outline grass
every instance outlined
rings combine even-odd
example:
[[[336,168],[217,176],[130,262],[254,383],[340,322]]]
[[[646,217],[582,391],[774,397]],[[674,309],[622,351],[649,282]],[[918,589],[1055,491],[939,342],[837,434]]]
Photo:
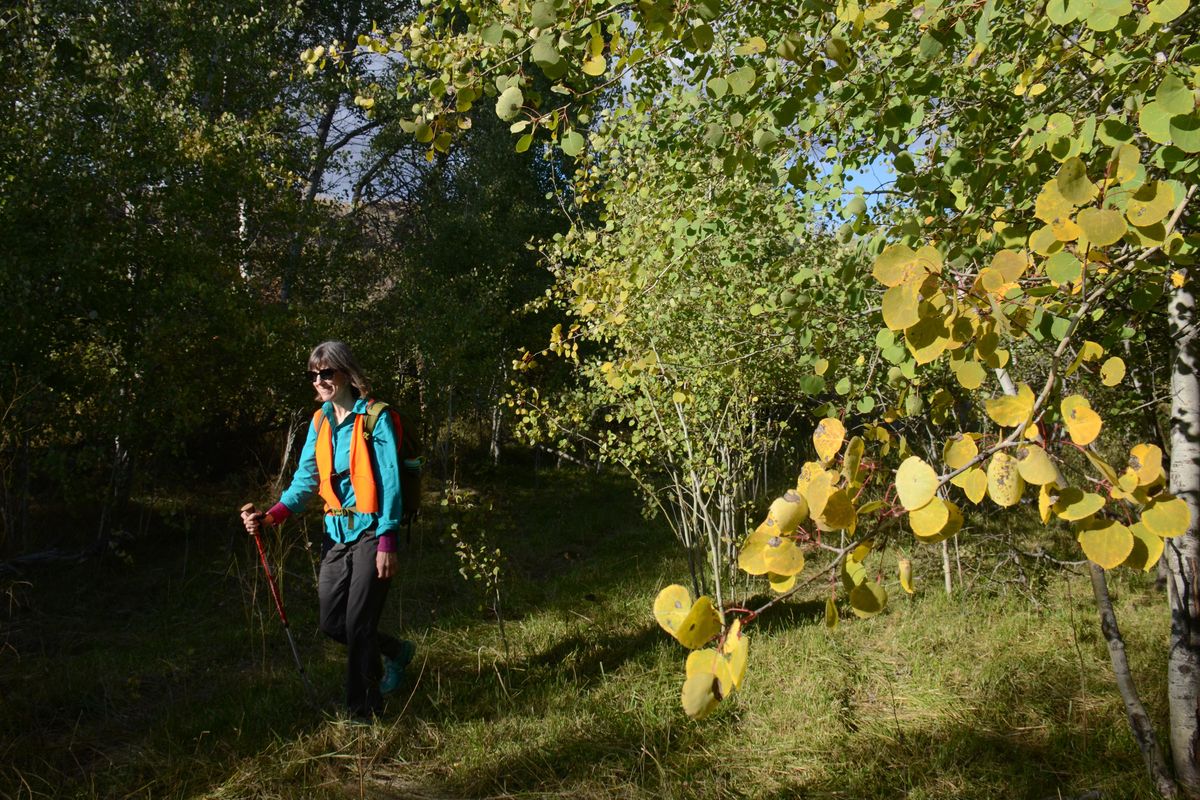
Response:
[[[746,683],[707,721],[687,721],[678,702],[686,653],[655,625],[649,611],[654,595],[665,583],[685,581],[687,569],[662,525],[644,520],[627,485],[583,472],[514,470],[479,477],[450,504],[430,506],[405,557],[402,579],[389,603],[385,626],[416,640],[420,649],[409,678],[376,726],[352,727],[334,713],[309,709],[249,544],[236,529],[233,500],[197,500],[185,535],[165,520],[149,524],[150,538],[130,546],[131,563],[113,560],[36,572],[9,587],[0,616],[0,797],[161,798],[733,797],[1058,798],[1099,790],[1106,799],[1154,797],[1126,725],[1084,573],[1027,573],[1024,583],[993,582],[979,551],[963,553],[972,589],[945,596],[937,547],[912,550],[920,588],[912,599],[902,595],[890,564],[880,566],[893,600],[888,613],[868,621],[845,618],[834,632],[823,626],[824,588],[776,610],[753,625]],[[1164,599],[1145,578],[1115,577],[1113,595],[1143,697],[1162,724],[1167,621]],[[341,650],[316,634],[313,560],[289,528],[284,592],[298,644],[323,700],[340,696]],[[504,553],[502,595],[508,653],[478,585],[462,580],[448,530],[456,522],[461,536],[489,540]]]

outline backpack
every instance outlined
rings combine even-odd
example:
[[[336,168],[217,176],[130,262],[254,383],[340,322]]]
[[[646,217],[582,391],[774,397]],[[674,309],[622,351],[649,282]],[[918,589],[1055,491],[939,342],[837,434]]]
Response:
[[[373,432],[380,416],[386,411],[390,416],[393,427],[397,435],[398,460],[400,465],[400,479],[402,510],[401,523],[409,526],[411,531],[411,523],[420,511],[422,488],[422,472],[425,459],[421,454],[421,448],[415,425],[408,424],[400,412],[383,401],[373,400],[369,402],[363,429],[363,436],[368,443],[372,441]]]

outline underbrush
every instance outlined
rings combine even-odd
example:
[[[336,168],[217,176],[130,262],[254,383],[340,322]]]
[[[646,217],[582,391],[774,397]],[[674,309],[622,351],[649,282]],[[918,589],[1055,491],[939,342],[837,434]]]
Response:
[[[825,628],[823,608],[830,587],[822,581],[750,626],[750,662],[745,684],[705,721],[689,722],[678,703],[686,652],[655,625],[650,610],[657,590],[688,575],[665,526],[642,518],[630,487],[610,477],[579,471],[510,471],[487,474],[433,500],[413,532],[383,625],[418,642],[418,656],[378,724],[354,727],[337,714],[343,654],[316,633],[315,548],[302,544],[319,522],[291,523],[271,545],[273,559],[284,559],[283,587],[293,632],[325,708],[310,709],[249,542],[237,528],[237,498],[207,498],[210,515],[186,531],[167,525],[129,547],[128,557],[28,573],[0,592],[0,650],[0,796],[110,798],[589,797],[895,797],[914,798],[1077,797],[1092,790],[1112,798],[1152,797],[1114,685],[1084,569],[1058,563],[1079,557],[1068,540],[1041,544],[1018,515],[983,521],[947,551],[953,594],[945,594],[942,547],[911,546],[918,591],[910,598],[899,588],[894,562],[867,563],[889,588],[890,609],[872,620],[857,620],[845,610],[836,629]],[[1116,572],[1110,586],[1143,699],[1161,724],[1168,620],[1164,600],[1149,578]],[[462,577],[457,540],[498,555],[494,585]]]

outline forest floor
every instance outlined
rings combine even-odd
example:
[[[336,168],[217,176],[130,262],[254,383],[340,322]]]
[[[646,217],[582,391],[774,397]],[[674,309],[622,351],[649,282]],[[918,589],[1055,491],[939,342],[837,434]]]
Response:
[[[997,530],[985,513],[953,563],[954,594],[944,593],[941,547],[912,546],[918,593],[903,594],[891,563],[876,564],[892,599],[887,613],[863,622],[844,612],[836,630],[824,626],[825,584],[767,614],[750,628],[750,662],[744,685],[704,722],[688,721],[678,701],[686,654],[652,619],[653,597],[668,582],[688,583],[686,565],[663,522],[644,520],[629,485],[612,477],[580,471],[511,468],[465,480],[457,492],[428,497],[386,612],[384,627],[416,640],[419,652],[406,681],[376,725],[352,725],[335,711],[344,663],[339,649],[316,632],[315,552],[300,543],[320,525],[315,512],[271,543],[273,557],[286,559],[283,590],[299,650],[325,707],[310,709],[249,540],[237,528],[235,497],[145,498],[142,529],[115,558],[38,570],[0,582],[0,798],[366,798],[600,797],[1147,798],[1154,796],[1128,730],[1083,569],[1050,569],[1041,561],[1008,557],[1023,533]],[[1163,723],[1167,625],[1166,601],[1148,577],[1117,572],[1111,589],[1141,693],[1156,721]],[[500,619],[481,581],[462,578],[455,536],[478,552],[500,550]]]

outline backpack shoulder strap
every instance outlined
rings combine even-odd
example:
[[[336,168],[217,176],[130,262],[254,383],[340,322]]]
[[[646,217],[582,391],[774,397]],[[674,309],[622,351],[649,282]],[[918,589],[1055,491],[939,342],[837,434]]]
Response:
[[[364,422],[363,431],[364,439],[370,441],[381,414],[390,407],[386,402],[373,400],[369,403]]]

